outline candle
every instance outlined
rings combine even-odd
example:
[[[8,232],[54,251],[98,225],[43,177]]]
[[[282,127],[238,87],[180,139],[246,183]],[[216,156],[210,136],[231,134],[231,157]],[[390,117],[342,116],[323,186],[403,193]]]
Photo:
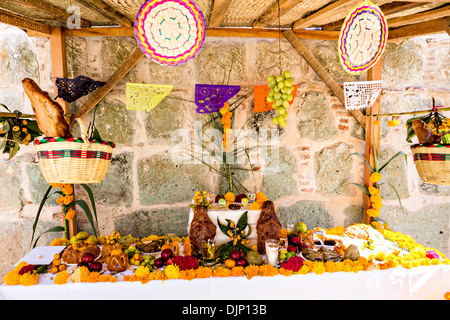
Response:
[[[277,265],[279,249],[280,243],[279,245],[279,240],[271,239],[265,241],[265,246],[268,264],[275,266]]]

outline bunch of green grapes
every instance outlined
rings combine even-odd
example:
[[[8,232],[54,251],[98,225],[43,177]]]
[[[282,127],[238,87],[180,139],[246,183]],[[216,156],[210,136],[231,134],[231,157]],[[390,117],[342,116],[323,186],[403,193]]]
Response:
[[[267,102],[272,103],[273,101],[273,107],[279,115],[273,118],[273,123],[281,127],[285,127],[287,124],[286,119],[288,115],[288,109],[290,102],[292,102],[294,98],[293,95],[294,88],[293,86],[295,82],[291,75],[291,72],[287,70],[277,77],[275,75],[271,75],[267,78],[268,84],[271,89],[269,93],[267,98]]]

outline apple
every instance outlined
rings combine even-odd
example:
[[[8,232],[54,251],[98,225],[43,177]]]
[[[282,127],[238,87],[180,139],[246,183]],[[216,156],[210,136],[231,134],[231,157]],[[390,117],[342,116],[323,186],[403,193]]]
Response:
[[[298,246],[300,246],[302,243],[302,238],[300,237],[295,237],[291,238],[291,245]]]
[[[157,268],[162,268],[165,264],[165,260],[162,259],[162,258],[158,258],[154,260],[154,266]]]
[[[102,263],[98,262],[99,261],[95,261],[91,263],[90,262],[88,269],[90,270],[88,271],[95,272],[100,272],[102,269]]]
[[[236,266],[238,266],[245,267],[247,263],[246,259],[244,258],[238,258],[240,259],[236,260]]]
[[[230,253],[230,257],[231,259],[236,261],[241,258],[240,251],[236,249],[233,249]]]
[[[165,260],[171,259],[173,256],[173,251],[171,249],[168,248],[164,249],[161,253],[161,258]]]
[[[90,253],[86,253],[82,256],[81,261],[83,263],[90,263],[94,262],[95,258],[96,258],[94,254]]]
[[[297,250],[297,247],[293,245],[289,245],[287,248],[287,251],[290,252],[295,252],[296,254]]]

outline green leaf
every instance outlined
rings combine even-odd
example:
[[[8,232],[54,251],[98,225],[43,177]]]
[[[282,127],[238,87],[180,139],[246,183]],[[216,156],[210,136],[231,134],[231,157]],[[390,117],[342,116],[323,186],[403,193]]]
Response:
[[[90,223],[92,229],[95,236],[97,236],[96,228],[95,227],[92,214],[90,209],[86,202],[83,200],[78,200],[73,202],[75,203],[75,204],[82,208],[86,215]]]
[[[368,196],[370,197],[370,194],[368,188],[367,188],[364,186],[360,184],[356,183],[351,183],[356,186],[363,192]]]
[[[380,172],[392,161],[397,157],[401,155],[403,155],[405,157],[405,161],[407,164],[407,156],[404,152],[400,151],[396,154],[390,159],[380,168],[378,172]]]
[[[230,241],[223,244],[218,248],[217,255],[218,259],[222,261],[223,260],[228,257],[229,257],[230,253],[234,248],[232,241]]]
[[[222,232],[227,236],[230,236],[227,233],[229,229],[229,228],[221,223],[220,222],[218,216],[217,219],[217,224]]]
[[[249,211],[245,211],[241,216],[238,221],[236,227],[240,229],[237,230],[242,231],[240,230],[245,230],[248,224],[248,217],[247,212]]]
[[[379,160],[377,150],[376,148],[375,137],[373,133],[373,140],[374,158],[375,171],[379,172]]]
[[[396,193],[400,206],[401,209],[403,209],[400,196],[399,195],[399,194],[394,186],[388,183],[387,183],[394,191]]]
[[[98,227],[98,223],[96,207],[93,193],[90,187],[86,184],[82,184],[80,185],[84,188],[88,195],[91,203],[91,205],[93,209],[94,217],[95,215],[96,224]]]
[[[33,245],[33,248],[35,248],[40,237],[45,234],[47,233],[54,232],[64,232],[65,230],[65,228],[61,226],[55,226],[57,227],[53,227],[45,231],[38,237]]]
[[[40,214],[45,203],[51,195],[49,195],[53,187],[52,188],[51,184],[44,195],[43,199],[42,199],[37,212],[35,220],[33,224],[32,231],[32,235],[30,245],[31,246],[33,242],[34,236],[39,218],[40,216]]]
[[[352,153],[349,157],[352,155],[356,155],[360,157],[365,163],[371,171],[371,172],[375,172],[375,171],[370,165],[365,158],[366,157],[363,157],[360,153],[356,152],[354,153]]]

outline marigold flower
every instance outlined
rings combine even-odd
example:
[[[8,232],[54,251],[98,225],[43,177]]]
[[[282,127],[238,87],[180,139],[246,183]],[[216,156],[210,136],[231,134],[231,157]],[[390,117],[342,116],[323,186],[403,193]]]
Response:
[[[372,205],[373,209],[379,210],[381,209],[383,205],[381,201],[377,202],[373,202]]]
[[[382,177],[380,173],[376,172],[374,172],[370,175],[369,180],[374,183],[375,183],[381,180]]]
[[[4,282],[6,285],[16,285],[20,284],[20,276],[18,272],[19,271],[13,270],[9,272],[5,275]]]
[[[70,208],[67,212],[65,216],[65,219],[68,220],[72,220],[76,215],[76,211],[72,208]]]
[[[24,286],[28,286],[37,284],[38,283],[39,275],[27,272],[20,276],[19,281],[20,284]]]
[[[64,270],[64,271],[59,272],[55,277],[54,280],[54,284],[60,285],[63,284],[67,283],[67,282],[70,277],[70,273]]]
[[[164,271],[165,274],[168,279],[178,279],[179,277],[179,267],[176,265],[172,265],[174,264],[167,266],[166,267]]]
[[[266,200],[267,202],[267,196],[262,192],[258,192],[257,194],[256,192],[255,202],[257,202],[261,204],[265,202]]]
[[[225,194],[224,199],[227,201],[225,202],[233,203],[235,201],[235,197],[234,193],[230,192],[229,192]]]

